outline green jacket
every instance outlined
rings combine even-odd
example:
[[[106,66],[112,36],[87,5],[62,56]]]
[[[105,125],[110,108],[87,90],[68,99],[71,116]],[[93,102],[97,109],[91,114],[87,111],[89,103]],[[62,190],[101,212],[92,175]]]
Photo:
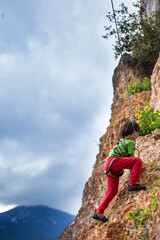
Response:
[[[122,153],[123,154],[120,154],[117,148],[117,146],[114,146],[111,150],[107,158],[111,157],[112,156],[121,156],[126,157],[130,154],[133,154],[134,152],[134,142],[131,140],[125,137],[126,138],[122,138],[118,141],[117,145],[118,143],[118,146],[120,149]],[[127,148],[127,150],[126,150],[124,145],[123,144],[121,140],[123,139]]]

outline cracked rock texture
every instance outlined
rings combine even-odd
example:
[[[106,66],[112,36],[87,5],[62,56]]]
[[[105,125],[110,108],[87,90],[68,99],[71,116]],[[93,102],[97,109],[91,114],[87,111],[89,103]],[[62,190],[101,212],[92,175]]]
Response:
[[[142,0],[140,1],[142,6],[145,7],[148,17],[151,13],[152,12],[159,9],[160,7],[160,0]]]
[[[127,187],[128,185],[130,172],[126,169],[124,175],[120,178],[119,191],[116,197],[112,201],[104,213],[109,219],[111,223],[104,223],[97,222],[90,217],[101,201],[107,189],[106,179],[104,173],[104,165],[107,156],[110,150],[115,144],[119,137],[119,125],[130,118],[130,113],[128,104],[128,100],[126,97],[126,89],[121,62],[120,62],[114,72],[112,81],[113,81],[114,94],[113,103],[111,107],[111,116],[110,123],[105,134],[103,136],[103,141],[99,146],[99,152],[97,155],[94,169],[91,176],[86,183],[84,188],[81,207],[74,221],[67,226],[63,232],[58,238],[58,240],[129,240],[131,239],[142,240],[152,239],[159,240],[160,238],[160,172],[152,168],[150,162],[155,162],[160,169],[160,129],[155,130],[152,134],[142,137],[142,136],[137,139],[136,144],[140,152],[140,156],[143,161],[143,166],[139,182],[145,184],[151,195],[154,191],[149,189],[155,180],[157,180],[159,186],[156,195],[159,206],[157,210],[153,212],[150,218],[147,222],[144,228],[138,229],[131,229],[131,222],[126,218],[128,211],[134,210],[138,207],[143,208],[149,208],[151,204],[151,199],[147,191],[133,192],[128,192]],[[154,108],[159,110],[160,88],[160,73],[159,69],[160,63],[160,57],[155,66],[151,77],[152,91],[145,91],[132,95],[130,98],[133,116],[134,116],[136,107],[144,107],[145,102],[151,103]],[[144,68],[136,66],[129,56],[125,54],[124,56],[126,76],[128,83],[133,83],[135,76],[141,80],[145,77],[150,77],[148,74],[149,71]]]
[[[150,104],[154,109],[155,107],[155,109],[160,111],[160,73],[159,75],[160,71],[160,58],[159,58],[155,67],[153,71],[152,77],[151,77],[152,93]]]

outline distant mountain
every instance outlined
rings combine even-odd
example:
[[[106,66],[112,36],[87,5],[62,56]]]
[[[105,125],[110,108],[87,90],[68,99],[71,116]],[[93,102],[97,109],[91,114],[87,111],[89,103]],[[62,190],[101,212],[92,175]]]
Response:
[[[32,206],[28,207],[24,206],[20,206],[6,212],[0,214],[0,240],[56,240],[63,230],[70,222],[74,220],[75,216],[69,214],[61,211],[44,206]]]

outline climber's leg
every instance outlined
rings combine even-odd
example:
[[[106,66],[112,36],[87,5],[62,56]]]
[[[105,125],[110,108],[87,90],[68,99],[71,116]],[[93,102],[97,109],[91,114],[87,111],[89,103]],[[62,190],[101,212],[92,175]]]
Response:
[[[117,174],[123,169],[131,169],[131,174],[129,183],[132,184],[136,183],[136,182],[139,178],[142,168],[142,160],[140,158],[136,157],[118,157],[112,164],[110,169],[113,173]],[[105,165],[105,169],[107,170],[110,162],[113,157],[112,157],[108,159]]]
[[[107,178],[108,188],[106,193],[101,203],[97,209],[96,212],[103,214],[104,211],[107,207],[111,201],[115,196],[118,192],[119,178],[115,178],[109,177],[107,175]]]
[[[136,183],[139,178],[142,168],[142,160],[140,158],[136,157],[118,157],[113,163],[110,168],[111,172],[117,174],[123,169],[131,169],[131,174],[129,182],[128,190],[131,191],[144,190],[147,188],[143,185],[136,184]],[[112,159],[109,158],[106,163],[105,169],[107,170],[109,163]]]

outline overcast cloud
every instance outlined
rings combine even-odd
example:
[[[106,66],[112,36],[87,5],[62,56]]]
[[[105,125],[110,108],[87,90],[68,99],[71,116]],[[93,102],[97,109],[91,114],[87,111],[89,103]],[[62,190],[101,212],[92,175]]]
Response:
[[[98,1],[94,0],[23,0],[0,0],[0,87],[0,205],[6,206],[11,205],[35,205],[42,204],[76,214],[81,204],[81,199],[84,185],[91,174],[98,150],[97,144],[101,136],[105,133],[110,117],[110,108],[112,101],[112,79],[113,71],[116,65],[112,48],[112,40],[106,41],[101,36],[105,34],[104,27],[107,23],[106,13],[111,10],[111,4],[103,0]],[[116,5],[121,1],[116,1]]]

